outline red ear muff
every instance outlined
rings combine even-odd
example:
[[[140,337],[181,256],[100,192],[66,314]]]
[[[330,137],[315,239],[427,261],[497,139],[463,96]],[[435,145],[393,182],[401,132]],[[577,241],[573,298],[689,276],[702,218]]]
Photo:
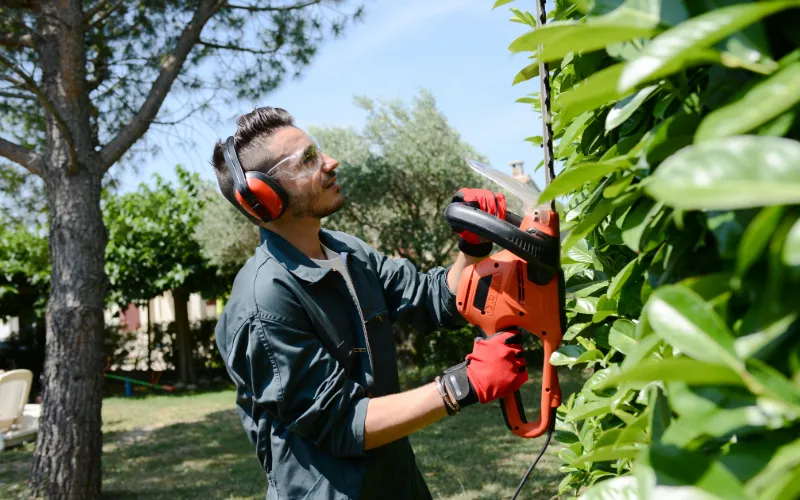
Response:
[[[237,200],[246,211],[255,217],[268,222],[276,219],[284,213],[288,205],[288,196],[284,189],[274,180],[260,172],[255,172],[251,171],[245,173],[247,184],[247,188],[255,199],[255,204],[248,203],[239,191],[237,190],[235,194]]]

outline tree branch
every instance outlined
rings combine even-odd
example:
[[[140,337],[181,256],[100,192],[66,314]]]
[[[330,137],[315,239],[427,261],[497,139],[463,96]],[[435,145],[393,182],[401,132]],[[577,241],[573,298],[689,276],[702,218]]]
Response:
[[[0,90],[0,97],[3,97],[11,99],[35,100],[37,98],[33,95],[21,94],[12,92],[8,92]]]
[[[277,52],[277,49],[273,50],[263,50],[253,49],[245,47],[241,47],[236,45],[230,44],[222,45],[211,42],[201,40],[198,43],[203,46],[215,49],[236,51],[245,52],[256,54],[273,54]]]
[[[46,96],[42,90],[37,86],[35,81],[12,62],[0,54],[0,63],[6,66],[19,76],[23,80],[26,89],[35,94],[44,108],[52,115],[68,146],[70,158],[70,172],[77,172],[78,166],[77,154],[72,136],[66,123],[60,115],[55,107]]]
[[[320,3],[324,0],[310,0],[306,2],[288,6],[276,7],[266,6],[268,7],[262,7],[251,5],[243,5],[227,4],[225,8],[244,10],[251,12],[282,12],[301,9]]]
[[[222,7],[224,0],[202,0],[192,19],[184,29],[179,38],[173,52],[164,58],[159,75],[153,83],[147,97],[138,112],[100,152],[101,161],[104,169],[108,170],[147,130],[157,114],[172,85],[177,77],[190,51],[199,40],[202,29],[214,13]]]
[[[4,157],[24,167],[32,173],[41,177],[43,176],[43,160],[39,154],[32,150],[1,138],[0,139],[0,156]]]
[[[0,33],[0,46],[13,47],[11,48],[28,47],[33,48],[33,39],[32,35],[28,34],[21,35],[16,33]]]
[[[118,0],[111,5],[107,10],[103,11],[103,8],[110,3],[106,0],[101,1],[86,13],[84,19],[84,24],[94,27],[100,24],[118,8],[126,1],[124,0]],[[95,19],[93,19],[96,14],[100,15]]]
[[[35,0],[2,0],[0,3],[0,7],[6,7],[12,9],[34,9],[36,5],[35,4]]]

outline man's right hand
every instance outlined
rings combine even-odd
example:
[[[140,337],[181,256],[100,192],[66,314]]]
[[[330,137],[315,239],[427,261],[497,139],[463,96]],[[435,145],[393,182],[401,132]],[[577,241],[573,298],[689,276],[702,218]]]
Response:
[[[461,407],[477,402],[484,404],[511,394],[520,388],[528,379],[527,365],[523,357],[523,353],[521,333],[517,330],[510,330],[495,334],[486,339],[476,339],[472,353],[466,356],[466,361],[445,371],[442,377],[449,393],[453,395]]]
[[[476,339],[472,353],[466,357],[469,362],[467,366],[467,375],[474,388],[480,402],[484,404],[513,393],[519,389],[528,379],[527,365],[523,357],[522,336],[518,330],[499,332],[486,339]]]

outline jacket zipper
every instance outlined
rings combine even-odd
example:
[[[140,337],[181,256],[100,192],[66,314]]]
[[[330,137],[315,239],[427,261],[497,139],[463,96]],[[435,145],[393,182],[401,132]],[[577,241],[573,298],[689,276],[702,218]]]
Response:
[[[369,360],[370,368],[374,379],[375,373],[371,351],[366,324],[359,302],[356,297],[352,297],[353,300],[357,308],[361,322]],[[347,255],[345,252],[342,256],[345,270],[349,276],[349,271]],[[345,284],[347,287],[347,278],[343,276],[341,277],[345,280]],[[355,286],[353,282],[353,291],[355,294]],[[350,274],[351,282],[353,277]],[[349,286],[348,291],[349,293]]]

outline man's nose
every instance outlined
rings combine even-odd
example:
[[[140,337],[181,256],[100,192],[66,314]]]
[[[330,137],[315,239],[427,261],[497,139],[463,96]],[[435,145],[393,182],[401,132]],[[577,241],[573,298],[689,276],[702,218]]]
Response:
[[[322,169],[327,173],[335,170],[339,166],[339,162],[335,159],[323,153],[323,157],[324,161]]]

